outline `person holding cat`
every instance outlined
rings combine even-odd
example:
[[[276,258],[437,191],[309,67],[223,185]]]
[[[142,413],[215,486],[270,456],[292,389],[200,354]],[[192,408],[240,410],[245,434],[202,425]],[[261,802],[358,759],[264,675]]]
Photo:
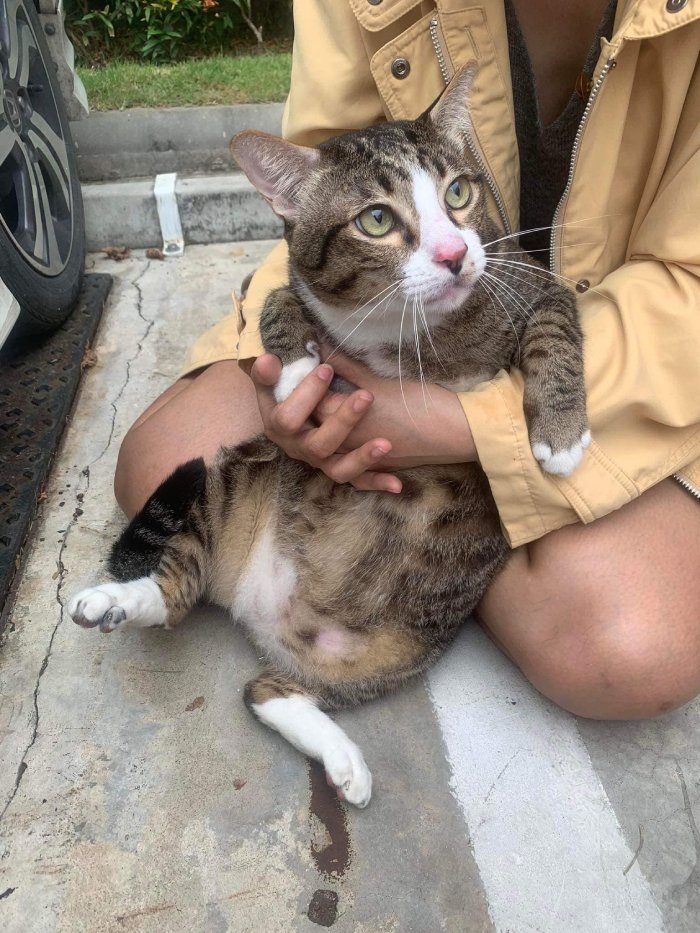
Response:
[[[222,444],[236,444],[263,430],[287,452],[358,488],[400,493],[400,482],[391,469],[428,463],[479,461],[487,475],[512,555],[480,603],[478,619],[542,694],[578,715],[596,718],[640,718],[673,709],[700,693],[700,313],[700,124],[700,0],[578,0],[565,6],[548,0],[484,0],[475,8],[460,0],[296,0],[292,83],[285,115],[285,137],[303,146],[388,119],[415,118],[433,104],[457,69],[473,59],[479,64],[469,112],[491,194],[493,219],[508,231],[537,229],[520,243],[577,290],[584,337],[588,410],[593,440],[577,470],[564,478],[544,473],[530,450],[523,409],[523,381],[519,371],[502,372],[472,391],[457,393],[432,385],[427,408],[420,385],[379,378],[340,354],[318,367],[279,405],[271,392],[281,373],[278,359],[263,354],[256,323],[267,294],[286,281],[286,246],[278,245],[251,283],[243,309],[201,338],[190,353],[185,374],[140,417],[123,441],[115,481],[117,499],[128,516],[136,513],[159,483],[182,461],[203,455],[209,461]],[[333,371],[360,388],[347,398],[328,391]]]

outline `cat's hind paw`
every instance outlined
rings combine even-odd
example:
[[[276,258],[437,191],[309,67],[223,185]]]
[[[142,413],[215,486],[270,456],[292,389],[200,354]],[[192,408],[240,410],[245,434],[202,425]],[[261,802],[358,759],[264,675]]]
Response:
[[[335,787],[339,798],[348,802],[360,808],[366,807],[370,800],[372,788],[372,776],[359,748],[349,741],[334,747],[324,754],[323,762],[329,784]]]
[[[167,620],[167,611],[161,591],[157,584],[149,578],[145,577],[125,583],[109,583],[84,589],[75,596],[68,604],[68,612],[75,623],[85,628],[98,628],[103,633],[110,633],[130,624],[139,627],[164,626]]]
[[[536,442],[532,444],[532,454],[545,472],[559,476],[570,476],[582,460],[584,450],[589,446],[591,439],[590,430],[585,430],[577,442],[566,448],[554,451],[548,443]]]
[[[306,345],[307,355],[289,364],[284,365],[279,379],[274,389],[275,400],[278,404],[286,400],[305,377],[311,373],[320,363],[319,347],[315,342],[309,341]]]

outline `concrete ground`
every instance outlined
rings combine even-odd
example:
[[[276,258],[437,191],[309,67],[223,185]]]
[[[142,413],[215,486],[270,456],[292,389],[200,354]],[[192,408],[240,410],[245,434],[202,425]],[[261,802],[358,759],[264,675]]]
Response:
[[[49,484],[15,608],[0,653],[0,929],[9,933],[32,931],[188,931],[307,931],[324,925],[356,933],[458,931],[634,933],[697,931],[700,927],[700,805],[700,702],[645,724],[578,721],[541,698],[472,624],[427,679],[385,700],[338,717],[363,750],[374,775],[374,799],[366,810],[343,809],[326,787],[321,772],[245,712],[240,693],[258,660],[240,630],[220,611],[202,607],[175,632],[136,630],[108,637],[76,627],[65,614],[66,599],[99,576],[107,547],[123,525],[110,489],[119,440],[143,407],[175,378],[186,347],[200,331],[229,311],[228,294],[261,259],[269,243],[187,247],[184,258],[163,263],[136,254],[122,264],[92,256],[92,268],[112,272],[116,281],[96,347],[97,365],[86,371],[79,402]]]

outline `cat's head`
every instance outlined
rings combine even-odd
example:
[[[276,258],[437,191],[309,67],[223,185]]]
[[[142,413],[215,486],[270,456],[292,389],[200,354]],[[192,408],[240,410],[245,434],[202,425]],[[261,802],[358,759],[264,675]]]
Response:
[[[417,303],[426,314],[436,316],[463,306],[486,264],[482,243],[496,234],[486,211],[486,187],[481,171],[467,145],[468,97],[476,68],[469,65],[458,74],[433,108],[417,120],[381,124],[330,139],[316,148],[301,147],[265,134],[247,131],[233,138],[232,151],[238,163],[284,222],[296,284],[301,283],[310,302],[324,307],[326,316],[334,310],[342,312],[382,298],[381,314]]]

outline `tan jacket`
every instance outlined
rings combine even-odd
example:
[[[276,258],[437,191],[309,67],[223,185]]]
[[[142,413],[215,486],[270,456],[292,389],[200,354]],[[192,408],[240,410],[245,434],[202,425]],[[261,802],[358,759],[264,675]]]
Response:
[[[518,546],[575,520],[590,522],[623,505],[665,477],[678,472],[700,489],[700,24],[700,0],[619,0],[612,39],[603,42],[588,106],[576,141],[569,184],[555,219],[556,271],[577,287],[585,340],[586,374],[593,441],[577,471],[565,480],[545,475],[531,455],[523,414],[521,373],[505,373],[460,397],[511,546]],[[295,0],[296,31],[291,88],[285,114],[284,135],[300,144],[314,144],[333,134],[388,119],[416,117],[434,101],[455,69],[475,58],[480,67],[471,103],[474,132],[494,187],[493,211],[513,230],[518,230],[519,176],[503,0],[435,0]],[[204,335],[191,353],[188,369],[233,356],[240,324],[239,359],[262,353],[256,322],[266,293],[286,279],[286,244],[280,244],[255,276],[244,309]]]

